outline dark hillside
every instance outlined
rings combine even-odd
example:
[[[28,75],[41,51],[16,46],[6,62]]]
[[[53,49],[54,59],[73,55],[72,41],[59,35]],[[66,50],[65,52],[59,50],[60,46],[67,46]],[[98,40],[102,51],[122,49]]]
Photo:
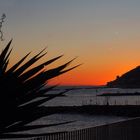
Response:
[[[118,75],[115,80],[108,82],[107,85],[109,87],[113,87],[128,88],[140,88],[140,66],[137,66],[137,67],[125,73],[121,76],[119,77]]]

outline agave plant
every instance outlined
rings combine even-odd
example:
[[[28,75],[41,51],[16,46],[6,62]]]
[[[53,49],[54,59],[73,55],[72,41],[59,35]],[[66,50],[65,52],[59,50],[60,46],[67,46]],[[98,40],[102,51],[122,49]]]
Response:
[[[62,57],[62,55],[54,58],[43,63],[32,68],[30,67],[41,58],[46,55],[45,49],[44,49],[36,55],[27,61],[24,60],[31,54],[29,53],[21,59],[9,69],[7,68],[9,63],[9,57],[12,51],[10,47],[12,41],[12,39],[1,53],[0,56],[0,112],[1,110],[0,117],[0,138],[11,137],[21,137],[36,136],[40,134],[11,134],[11,132],[14,132],[34,129],[39,128],[45,127],[48,125],[27,125],[31,122],[36,120],[49,114],[48,112],[42,104],[54,98],[63,94],[64,94],[64,92],[58,93],[60,94],[51,95],[47,94],[48,91],[55,87],[55,85],[50,87],[47,83],[48,80],[62,74],[67,72],[77,67],[78,65],[68,69],[65,69],[74,59],[62,65],[52,69],[46,70],[43,68],[50,64]],[[57,125],[59,124],[55,124],[53,125]]]

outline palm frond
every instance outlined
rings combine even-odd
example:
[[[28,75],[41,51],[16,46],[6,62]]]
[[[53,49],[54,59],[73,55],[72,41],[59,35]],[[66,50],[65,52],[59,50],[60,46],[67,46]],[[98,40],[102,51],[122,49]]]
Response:
[[[31,68],[32,65],[47,54],[44,49],[30,59],[26,61],[27,57],[32,53],[30,52],[28,53],[10,68],[8,70],[9,59],[12,49],[10,49],[10,47],[12,40],[7,44],[7,45],[0,55],[0,92],[1,90],[0,97],[0,108],[1,112],[0,119],[0,138],[5,137],[14,137],[39,136],[36,134],[27,135],[25,134],[18,135],[11,134],[7,134],[10,132],[14,132],[34,129],[46,127],[49,125],[38,125],[26,126],[31,122],[48,115],[55,113],[54,111],[49,111],[45,109],[44,108],[42,104],[65,93],[66,91],[61,92],[57,94],[48,95],[45,93],[56,87],[56,85],[49,87],[47,81],[50,79],[67,72],[79,66],[79,65],[66,69],[66,68],[69,64],[75,60],[75,58],[68,62],[55,68],[43,71],[44,67],[60,59],[63,55],[58,56],[51,59],[38,65],[38,66]],[[60,124],[64,124],[62,123],[58,123]],[[59,125],[55,124],[53,125]],[[63,122],[66,123],[68,122]],[[40,134],[43,135],[45,134]]]

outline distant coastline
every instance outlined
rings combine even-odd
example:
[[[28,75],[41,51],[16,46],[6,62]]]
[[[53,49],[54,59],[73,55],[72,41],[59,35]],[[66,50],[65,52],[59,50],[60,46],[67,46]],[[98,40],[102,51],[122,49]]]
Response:
[[[114,87],[121,88],[140,88],[140,66],[135,67],[137,68],[130,69],[132,70],[125,72],[127,73],[122,74],[122,76],[116,76],[116,79],[112,81],[107,82],[107,87],[112,87],[116,88]]]

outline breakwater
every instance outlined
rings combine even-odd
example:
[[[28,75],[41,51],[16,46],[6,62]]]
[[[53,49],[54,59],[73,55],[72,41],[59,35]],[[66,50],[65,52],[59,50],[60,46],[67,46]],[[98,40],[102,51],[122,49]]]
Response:
[[[128,116],[133,117],[140,116],[140,106],[138,105],[85,105],[81,106],[64,106],[50,107],[46,107],[46,110],[51,110],[52,112],[59,113],[85,113],[89,114],[104,115],[111,115],[124,116]]]

